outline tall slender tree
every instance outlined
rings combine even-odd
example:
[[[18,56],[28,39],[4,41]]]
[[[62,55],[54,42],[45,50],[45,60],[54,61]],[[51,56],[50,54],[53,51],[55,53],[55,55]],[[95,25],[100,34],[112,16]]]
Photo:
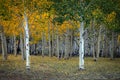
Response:
[[[92,1],[86,0],[61,0],[63,1],[57,0],[58,1],[54,0],[50,0],[54,2],[53,5],[52,9],[53,8],[54,8],[56,12],[57,17],[54,18],[54,21],[56,21],[60,23],[63,23],[65,21],[72,20],[79,21],[80,23],[80,42],[79,46],[80,44],[79,51],[79,69],[84,69],[84,37],[83,39],[84,33],[85,17],[85,13],[89,11],[88,9],[91,5],[93,2],[93,0]]]

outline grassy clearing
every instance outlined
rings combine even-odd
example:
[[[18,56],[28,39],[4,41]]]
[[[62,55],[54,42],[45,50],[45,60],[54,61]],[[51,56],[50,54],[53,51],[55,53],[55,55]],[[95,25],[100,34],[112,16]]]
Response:
[[[79,61],[78,57],[73,57],[68,60],[59,59],[61,60],[59,60],[55,57],[49,58],[51,57],[44,57],[44,58],[40,56],[32,56],[30,57],[31,61],[31,69],[28,73],[26,70],[25,65],[25,61],[22,60],[20,55],[19,54],[16,58],[14,55],[9,55],[8,60],[4,61],[3,62],[1,55],[0,58],[0,80],[14,80],[34,80],[92,80],[99,79],[103,80],[103,79],[107,80],[111,79],[112,80],[117,79],[119,80],[120,78],[120,58],[114,59],[115,60],[111,60],[108,58],[98,58],[100,59],[96,62],[94,62],[92,58],[88,57],[85,58],[85,68],[87,68],[83,71],[79,71],[78,69],[78,65]]]

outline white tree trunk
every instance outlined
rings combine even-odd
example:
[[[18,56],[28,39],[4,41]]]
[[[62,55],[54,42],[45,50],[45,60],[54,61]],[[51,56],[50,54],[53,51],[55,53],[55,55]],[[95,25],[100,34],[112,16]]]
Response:
[[[29,56],[30,58],[29,49],[29,34],[28,21],[26,14],[24,15],[25,25],[24,23],[25,34],[25,47],[26,51],[25,49],[26,53],[26,69],[30,69],[30,63]]]
[[[80,24],[80,38],[79,51],[79,69],[84,69],[84,40],[83,36],[84,32],[84,24],[83,20]]]

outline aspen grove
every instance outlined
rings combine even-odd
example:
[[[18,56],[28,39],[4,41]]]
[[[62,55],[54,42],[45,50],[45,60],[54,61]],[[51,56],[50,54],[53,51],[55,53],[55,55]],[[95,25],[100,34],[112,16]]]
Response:
[[[86,64],[84,58],[90,56],[88,57],[93,57],[94,62],[95,61],[99,61],[99,57],[106,57],[111,59],[112,60],[115,58],[120,57],[120,0],[0,0],[0,49],[0,53],[3,59],[3,60],[7,60],[7,58],[10,54],[14,54],[15,58],[17,55],[21,55],[21,60],[26,60],[26,68],[29,69],[31,68],[30,63],[31,65],[30,56],[34,55],[38,56],[39,55],[43,57],[48,56],[52,58],[53,56],[57,57],[58,60],[63,59],[68,60],[72,57],[76,56],[78,57],[79,55],[79,64],[78,68],[81,70],[84,70]]]

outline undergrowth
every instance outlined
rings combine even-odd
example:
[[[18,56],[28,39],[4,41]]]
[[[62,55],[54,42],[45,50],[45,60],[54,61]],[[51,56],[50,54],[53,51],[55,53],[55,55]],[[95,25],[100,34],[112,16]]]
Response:
[[[14,76],[12,77],[15,78],[15,75],[19,77],[19,76],[23,76],[24,77],[17,80],[21,80],[23,79],[28,80],[30,80],[28,79],[35,80],[49,80],[54,78],[54,80],[74,80],[74,79],[76,80],[80,78],[85,79],[93,79],[108,78],[106,79],[113,78],[120,78],[120,77],[117,76],[120,76],[120,58],[118,58],[111,60],[108,58],[99,58],[98,61],[94,62],[92,57],[86,57],[85,60],[85,70],[81,71],[79,69],[79,58],[77,57],[72,57],[69,59],[68,60],[60,59],[59,60],[55,57],[48,57],[34,56],[30,56],[30,62],[31,68],[29,72],[26,71],[25,62],[26,64],[26,62],[22,60],[21,55],[19,55],[16,57],[13,55],[9,55],[8,58],[8,60],[4,61],[2,60],[2,56],[0,56],[0,80],[1,80],[2,77],[6,78],[8,76],[10,79],[10,76]],[[112,78],[111,76],[112,74]],[[5,74],[7,75],[4,75]]]

